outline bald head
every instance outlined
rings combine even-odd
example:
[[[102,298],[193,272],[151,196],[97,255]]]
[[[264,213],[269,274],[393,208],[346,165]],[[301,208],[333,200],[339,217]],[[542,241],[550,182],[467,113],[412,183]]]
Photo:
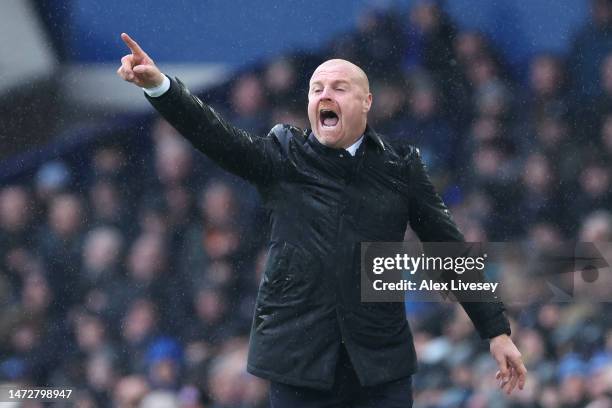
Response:
[[[308,99],[308,116],[314,134],[321,143],[327,146],[335,148],[347,148],[363,135],[366,128],[367,117],[372,101],[372,96],[369,90],[369,81],[364,71],[356,65],[348,61],[340,59],[332,59],[325,62],[316,68],[310,80]]]
[[[311,82],[318,72],[342,72],[347,74],[347,79],[354,81],[354,83],[362,88],[365,93],[369,93],[369,81],[365,72],[357,65],[349,61],[342,59],[331,59],[324,62],[316,68],[311,78]]]

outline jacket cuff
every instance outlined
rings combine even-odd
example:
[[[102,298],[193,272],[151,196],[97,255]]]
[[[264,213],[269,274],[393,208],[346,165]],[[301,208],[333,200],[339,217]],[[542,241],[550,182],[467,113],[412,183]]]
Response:
[[[143,90],[148,96],[153,97],[158,97],[166,93],[170,88],[171,82],[170,84],[170,80],[164,73],[164,78],[161,84],[155,87],[149,88],[142,88]]]
[[[479,334],[482,339],[490,339],[497,336],[504,334],[511,335],[511,330],[509,322],[505,315],[501,314],[501,315],[494,319],[488,322],[481,324],[476,328]]]

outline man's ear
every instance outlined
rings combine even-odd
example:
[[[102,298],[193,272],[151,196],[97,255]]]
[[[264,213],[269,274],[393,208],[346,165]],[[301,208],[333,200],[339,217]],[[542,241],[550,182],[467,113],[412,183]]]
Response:
[[[364,113],[368,113],[371,108],[373,97],[371,93],[368,93],[368,94],[365,100],[364,99],[363,109]]]

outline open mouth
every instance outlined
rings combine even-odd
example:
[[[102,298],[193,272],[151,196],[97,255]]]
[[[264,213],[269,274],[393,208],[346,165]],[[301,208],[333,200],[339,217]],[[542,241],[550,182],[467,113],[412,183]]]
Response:
[[[338,124],[339,118],[338,114],[332,110],[328,109],[322,109],[320,112],[320,120],[323,127],[331,128],[336,126]]]

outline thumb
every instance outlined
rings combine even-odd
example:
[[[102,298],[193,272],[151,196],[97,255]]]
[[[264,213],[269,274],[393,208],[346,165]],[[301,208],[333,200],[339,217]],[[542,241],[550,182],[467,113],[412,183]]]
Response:
[[[144,65],[140,64],[142,65],[137,65],[132,68],[133,72],[137,74],[146,76],[150,76],[154,73],[155,69],[155,68],[149,65]]]
[[[148,65],[136,65],[132,70],[135,76],[138,80],[138,85],[148,88],[154,87],[160,85],[163,81],[163,75],[156,66]]]

